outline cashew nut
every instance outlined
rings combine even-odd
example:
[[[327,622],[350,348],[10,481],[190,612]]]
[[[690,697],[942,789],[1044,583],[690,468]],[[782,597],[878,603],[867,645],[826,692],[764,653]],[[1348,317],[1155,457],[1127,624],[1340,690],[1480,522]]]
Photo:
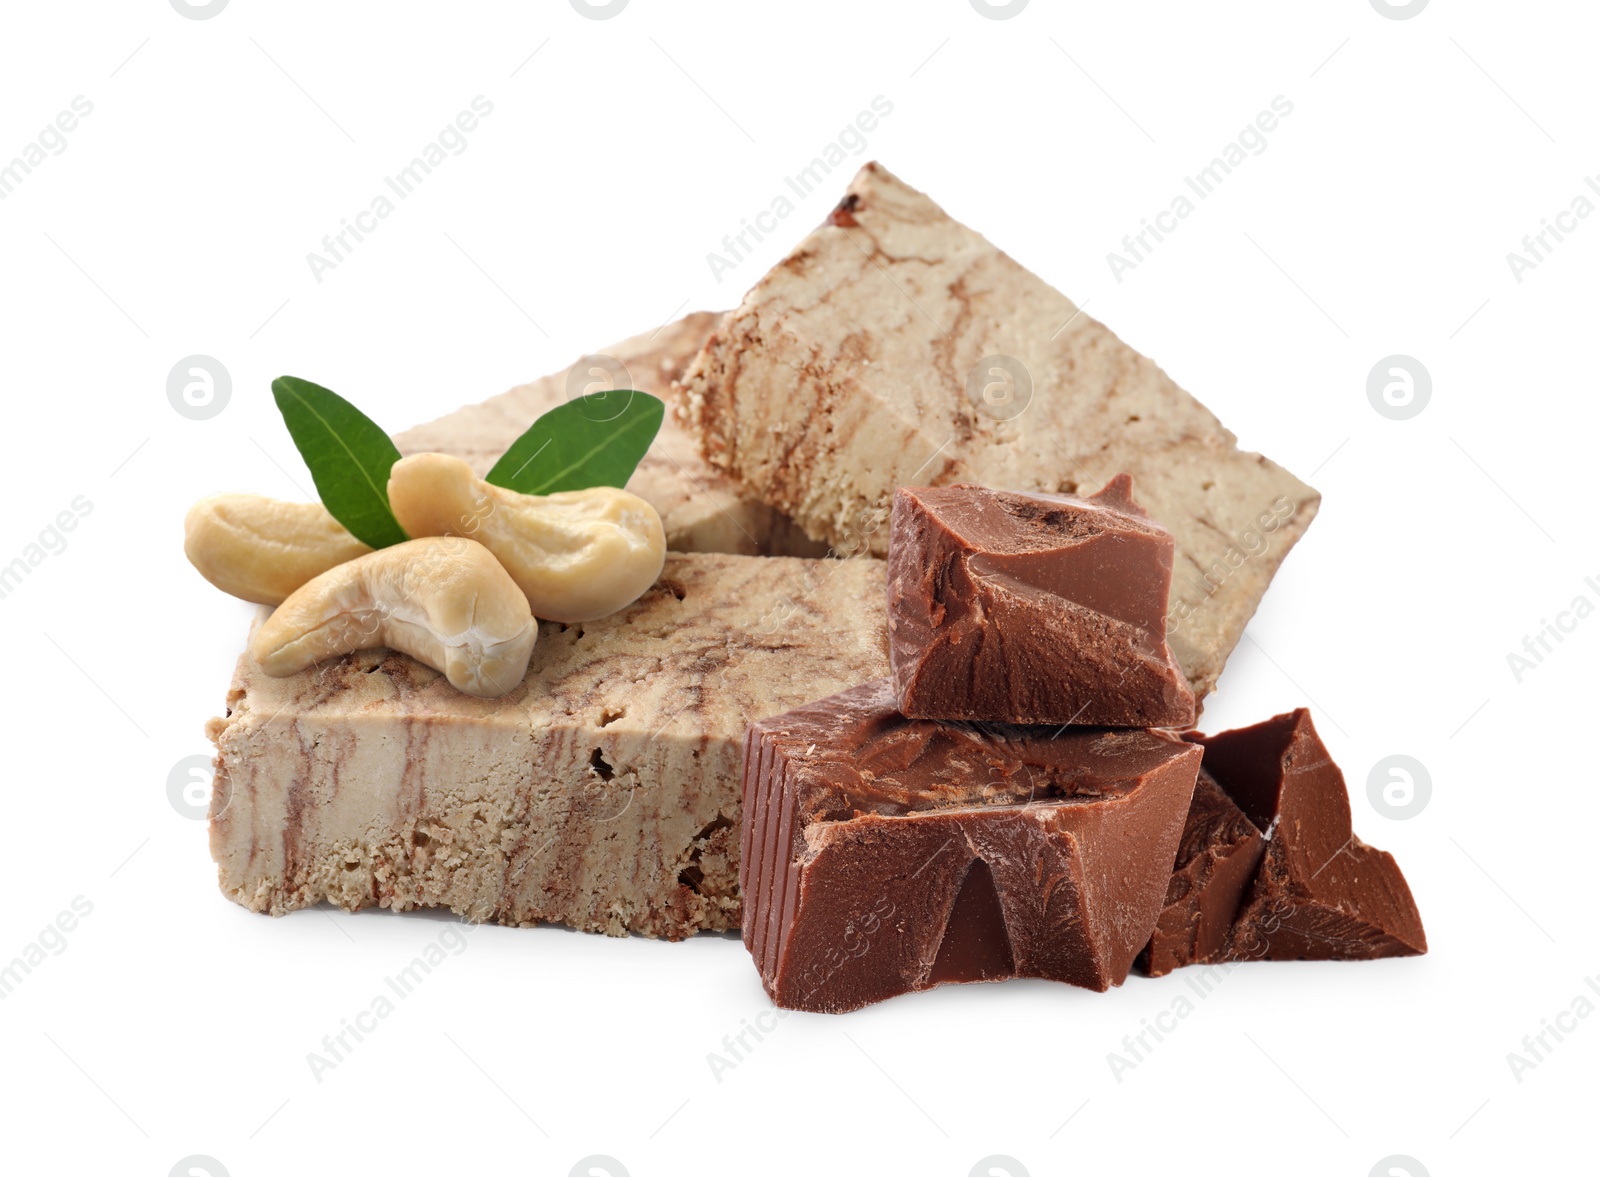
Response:
[[[251,640],[251,654],[268,675],[284,678],[317,662],[360,649],[388,646],[443,672],[452,685],[467,693],[488,699],[507,693],[523,680],[538,630],[523,593],[492,554],[483,546],[463,538],[419,538],[372,552],[323,573],[292,593],[258,629]]]
[[[396,520],[413,536],[457,535],[478,541],[497,557],[524,593],[535,617],[562,622],[580,622],[602,618],[630,604],[655,582],[664,565],[665,537],[660,516],[648,502],[625,491],[607,486],[534,497],[479,481],[466,461],[445,454],[423,453],[403,458],[392,466],[387,491]]]
[[[251,602],[276,605],[313,578],[334,567],[373,550],[346,531],[319,503],[294,503],[252,495],[229,494],[201,499],[185,517],[185,553],[192,564],[208,581],[225,592]]]

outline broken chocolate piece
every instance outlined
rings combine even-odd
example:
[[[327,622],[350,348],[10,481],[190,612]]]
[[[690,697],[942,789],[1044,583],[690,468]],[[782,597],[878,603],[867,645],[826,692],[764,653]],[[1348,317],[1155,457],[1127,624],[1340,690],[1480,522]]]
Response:
[[[1140,968],[1154,978],[1191,963],[1211,963],[1227,959],[1234,919],[1261,860],[1266,844],[1261,832],[1203,767],[1198,776],[1164,905],[1149,945],[1137,960]]]
[[[897,712],[889,680],[882,679],[752,725],[745,744],[741,869],[744,940],[775,1003],[787,1008],[837,1013],[943,983],[1037,976],[1099,990],[1121,983],[1156,923],[1201,755],[1176,736],[1148,730],[1038,729],[911,720]]]
[[[1190,736],[1204,747],[1204,767],[1268,839],[1265,854],[1235,924],[1227,952],[1231,959],[1318,960],[1370,959],[1424,953],[1427,944],[1419,913],[1402,873],[1391,856],[1354,837],[1344,777],[1317,735],[1308,712],[1302,708],[1255,725],[1210,736]]]
[[[1193,723],[1196,698],[1164,639],[1174,539],[1133,502],[1129,476],[1121,475],[1090,499],[996,490],[965,484],[897,489],[891,520],[888,595],[891,668],[900,710],[909,717],[1033,724],[1174,727]]]

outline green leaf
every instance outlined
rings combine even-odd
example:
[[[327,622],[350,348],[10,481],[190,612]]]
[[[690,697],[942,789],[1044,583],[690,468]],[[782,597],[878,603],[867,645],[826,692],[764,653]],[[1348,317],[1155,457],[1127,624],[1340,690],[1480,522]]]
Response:
[[[649,394],[633,390],[613,390],[580,396],[543,414],[501,457],[485,477],[489,483],[526,494],[541,495],[600,486],[624,487],[653,441],[664,419],[664,402]]]
[[[273,396],[296,445],[310,471],[324,507],[355,537],[372,548],[383,548],[409,539],[392,513],[387,496],[388,472],[401,455],[385,432],[359,410],[332,391],[305,380],[285,375],[272,382]]]

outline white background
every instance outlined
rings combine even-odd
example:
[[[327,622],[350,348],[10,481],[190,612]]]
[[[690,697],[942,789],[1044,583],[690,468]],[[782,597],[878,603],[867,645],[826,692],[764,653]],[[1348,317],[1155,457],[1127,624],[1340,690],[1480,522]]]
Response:
[[[1506,1059],[1600,974],[1595,915],[1594,617],[1516,682],[1506,656],[1581,593],[1600,605],[1594,506],[1596,216],[1517,282],[1505,258],[1599,173],[1591,5],[1437,1],[1412,20],[1386,20],[1368,3],[1048,3],[994,21],[961,0],[781,5],[643,0],[600,22],[557,0],[449,5],[235,0],[212,20],[185,19],[165,0],[6,4],[0,47],[0,162],[18,152],[81,94],[94,110],[0,205],[0,317],[5,421],[3,564],[81,495],[93,510],[0,606],[9,780],[0,962],[22,952],[79,895],[93,910],[0,1004],[5,1170],[161,1174],[194,1153],[232,1174],[470,1171],[564,1175],[593,1153],[631,1174],[902,1173],[964,1177],[983,1156],[1013,1175],[1161,1168],[1366,1175],[1382,1157],[1405,1153],[1434,1174],[1515,1172],[1591,1138],[1600,1017],[1589,1017],[1518,1083]],[[1324,492],[1322,514],[1281,572],[1206,711],[1213,730],[1306,704],[1350,779],[1357,832],[1398,856],[1420,904],[1433,950],[1420,960],[1242,967],[1119,1083],[1106,1056],[1186,990],[1183,972],[1101,995],[1038,982],[946,988],[838,1018],[793,1014],[718,1083],[706,1056],[769,1006],[741,944],[719,936],[678,944],[483,927],[336,1070],[313,1080],[305,1058],[452,921],[377,912],[252,916],[219,895],[203,826],[169,804],[166,779],[219,709],[250,609],[208,588],[182,560],[180,517],[193,498],[226,489],[300,498],[309,481],[267,395],[271,376],[290,371],[335,387],[396,431],[694,308],[726,308],[825,213],[847,178],[841,173],[719,284],[705,258],[880,94],[894,103],[864,152],[927,192],[1158,360],[1241,436]],[[305,258],[479,94],[494,111],[423,187],[319,284]],[[1116,282],[1105,258],[1280,94],[1294,113],[1148,260]],[[165,397],[168,370],[194,352],[217,357],[233,376],[232,401],[212,420],[185,420]],[[1386,420],[1367,401],[1368,370],[1394,352],[1417,357],[1433,376],[1432,402],[1411,421]],[[1368,769],[1395,752],[1427,766],[1433,797],[1410,821],[1385,818],[1366,797]]]

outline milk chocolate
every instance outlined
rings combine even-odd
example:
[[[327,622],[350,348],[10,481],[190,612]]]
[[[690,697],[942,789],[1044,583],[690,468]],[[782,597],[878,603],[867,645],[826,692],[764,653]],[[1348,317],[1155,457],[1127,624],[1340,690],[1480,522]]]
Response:
[[[1300,709],[1252,726],[1209,736],[1189,736],[1204,747],[1204,768],[1267,839],[1265,853],[1236,918],[1224,953],[1231,959],[1355,960],[1425,953],[1426,937],[1414,899],[1393,857],[1364,843],[1352,833],[1351,814],[1344,777],[1318,736],[1307,710]]]
[[[1150,942],[1136,963],[1149,976],[1160,976],[1186,964],[1215,962],[1228,959],[1235,918],[1262,859],[1266,844],[1262,833],[1203,767],[1198,776],[1163,907]]]
[[[741,870],[744,938],[772,1000],[786,1008],[838,1013],[943,983],[1037,976],[1101,991],[1124,980],[1136,954],[1148,940],[1165,894],[1201,756],[1199,749],[1168,733],[1142,730],[1022,728],[909,719],[897,712],[890,682],[884,678],[752,725],[745,744]]]
[[[1120,475],[1090,499],[996,490],[965,484],[939,488],[901,488],[894,493],[889,546],[889,659],[900,710],[907,716],[1030,724],[1069,724],[1148,727],[1186,726],[1195,720],[1195,697],[1166,643],[1166,616],[1174,550],[1173,538],[1132,500],[1130,478]]]

